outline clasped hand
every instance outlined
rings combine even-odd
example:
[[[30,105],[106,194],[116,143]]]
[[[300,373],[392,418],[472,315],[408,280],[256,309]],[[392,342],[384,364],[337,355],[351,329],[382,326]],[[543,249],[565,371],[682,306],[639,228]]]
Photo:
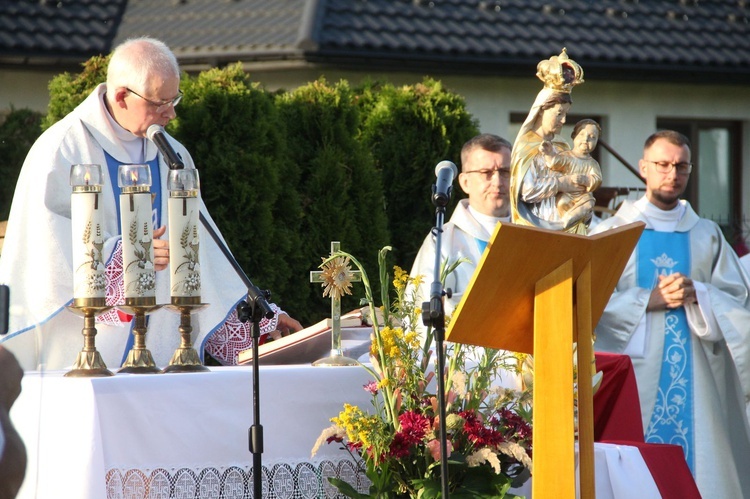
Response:
[[[692,303],[697,303],[697,297],[695,287],[692,279],[680,273],[676,273],[668,275],[658,275],[659,283],[651,292],[647,309],[648,311],[657,310],[674,309]]]

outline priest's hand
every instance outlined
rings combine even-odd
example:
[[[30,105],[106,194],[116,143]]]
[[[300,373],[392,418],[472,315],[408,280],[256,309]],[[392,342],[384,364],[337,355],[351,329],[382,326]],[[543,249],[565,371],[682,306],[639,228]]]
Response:
[[[166,233],[166,225],[159,228],[154,230],[153,235],[154,261],[154,267],[157,272],[165,269],[169,266],[169,241],[160,239],[158,239]]]
[[[697,303],[696,291],[692,280],[688,277],[679,273],[675,273],[670,275],[660,275],[658,285],[652,290],[646,311],[673,309],[683,306],[690,303]]]
[[[283,337],[303,329],[302,325],[296,320],[292,318],[286,313],[282,312],[278,316],[277,330],[271,333],[272,337],[275,337],[274,333],[276,333]]]

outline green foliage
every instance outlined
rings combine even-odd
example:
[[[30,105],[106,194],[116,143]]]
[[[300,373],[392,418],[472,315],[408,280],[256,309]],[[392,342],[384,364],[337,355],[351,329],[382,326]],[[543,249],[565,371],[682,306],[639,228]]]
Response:
[[[68,114],[86,98],[97,85],[106,81],[106,73],[109,56],[94,56],[83,64],[83,69],[81,73],[73,75],[66,72],[55,77],[49,83],[50,101],[48,107],[48,113],[44,119],[42,125],[43,130],[45,130]]]
[[[386,210],[396,262],[404,268],[410,268],[422,242],[435,222],[434,207],[432,203],[430,187],[435,181],[434,167],[442,160],[450,160],[460,166],[460,151],[465,141],[479,133],[476,122],[466,110],[463,97],[443,89],[441,82],[427,78],[415,85],[397,87],[388,83],[365,82],[359,90],[361,96],[358,102],[365,116],[361,132],[361,141],[373,154],[376,167],[381,173],[386,199]],[[455,181],[454,194],[446,213],[451,213],[462,192]]]
[[[274,290],[273,300],[280,305],[302,303],[297,292],[300,276],[298,266],[293,265],[299,258],[301,212],[297,192],[293,187],[299,174],[297,166],[286,158],[288,149],[279,116],[271,96],[253,83],[238,64],[224,69],[214,69],[201,73],[198,77],[183,79],[182,86],[184,96],[179,109],[179,117],[171,123],[174,134],[190,151],[200,172],[202,196],[234,256],[254,283],[260,288]],[[293,316],[300,314],[291,305],[288,311]]]
[[[300,194],[303,210],[301,230],[306,243],[297,250],[305,266],[296,274],[300,286],[306,286],[306,303],[317,303],[315,316],[310,316],[311,321],[325,317],[330,313],[330,301],[323,298],[320,287],[305,283],[309,270],[313,270],[330,251],[330,241],[339,241],[346,251],[373,254],[368,248],[379,247],[387,242],[388,236],[380,178],[373,166],[370,154],[355,137],[360,123],[360,114],[353,102],[354,97],[346,81],[331,86],[324,78],[285,94],[278,95],[276,101],[285,124],[290,147],[289,152],[291,162],[299,167],[299,180],[297,185],[290,183],[289,187]],[[342,301],[342,311],[354,308],[358,305],[352,298]],[[376,260],[365,261],[365,267],[376,269]]]
[[[26,155],[34,142],[41,132],[40,126],[42,118],[41,114],[28,109],[12,110],[0,126],[0,157],[2,161],[0,165],[0,176],[3,180],[0,184],[0,220],[7,220],[13,195],[18,177]]]

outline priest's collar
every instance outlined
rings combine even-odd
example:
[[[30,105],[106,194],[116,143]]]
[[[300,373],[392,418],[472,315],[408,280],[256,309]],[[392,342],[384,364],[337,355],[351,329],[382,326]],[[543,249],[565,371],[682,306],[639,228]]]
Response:
[[[646,217],[655,230],[666,231],[672,231],[683,217],[686,211],[686,201],[680,200],[676,206],[670,210],[663,210],[650,202],[645,195],[643,197],[634,203],[635,207]]]
[[[146,138],[139,137],[124,128],[115,120],[106,104],[106,93],[100,97],[104,100],[107,118],[116,138],[120,143],[125,151],[128,155],[131,163],[136,164],[141,164],[147,161],[145,157],[146,143]]]
[[[510,216],[502,217],[496,217],[488,215],[483,214],[474,209],[469,205],[468,209],[473,218],[478,222],[487,233],[488,237],[492,235],[498,222],[502,222],[505,223],[510,222]]]

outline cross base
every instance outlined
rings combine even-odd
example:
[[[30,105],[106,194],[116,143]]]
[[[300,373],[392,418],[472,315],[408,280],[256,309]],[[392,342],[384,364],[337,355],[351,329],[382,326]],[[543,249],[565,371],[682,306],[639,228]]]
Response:
[[[343,355],[341,350],[336,349],[332,349],[329,357],[322,358],[312,363],[313,366],[355,366],[360,365],[360,362],[354,359],[352,359]]]

